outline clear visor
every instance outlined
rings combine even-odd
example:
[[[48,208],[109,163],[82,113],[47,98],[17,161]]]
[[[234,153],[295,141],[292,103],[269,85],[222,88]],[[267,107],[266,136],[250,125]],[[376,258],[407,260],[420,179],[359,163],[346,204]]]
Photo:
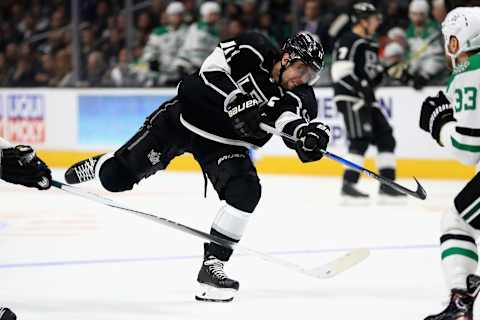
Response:
[[[312,67],[306,64],[302,61],[301,60],[297,60],[292,64],[290,66],[291,70],[294,74],[295,77],[301,79],[302,84],[314,85],[320,78],[320,72]]]

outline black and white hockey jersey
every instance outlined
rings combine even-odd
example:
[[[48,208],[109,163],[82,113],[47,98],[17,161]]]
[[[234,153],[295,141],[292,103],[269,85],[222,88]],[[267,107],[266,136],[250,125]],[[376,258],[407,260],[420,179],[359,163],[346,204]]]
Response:
[[[383,67],[380,62],[378,56],[378,44],[369,39],[361,37],[351,31],[344,33],[340,39],[335,44],[331,74],[333,82],[335,101],[354,101],[359,99],[371,101],[375,101],[374,89],[380,84],[383,74]]]
[[[279,130],[294,135],[299,128],[317,116],[318,108],[316,99],[312,88],[306,85],[300,86],[292,90],[286,91],[279,86],[271,77],[272,68],[280,56],[280,52],[267,37],[259,33],[249,32],[243,34],[236,38],[220,43],[204,62],[199,72],[187,77],[178,85],[178,96],[182,104],[181,122],[189,130],[201,136],[218,142],[249,147],[261,147],[270,139],[271,135],[261,139],[246,139],[237,135],[225,110],[228,104],[235,95],[240,92],[248,93],[257,99],[266,123],[273,125]]]

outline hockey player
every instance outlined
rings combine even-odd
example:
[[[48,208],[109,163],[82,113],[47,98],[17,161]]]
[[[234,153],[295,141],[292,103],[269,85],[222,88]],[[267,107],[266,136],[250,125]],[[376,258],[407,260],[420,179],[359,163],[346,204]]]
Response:
[[[381,17],[375,6],[367,2],[354,3],[352,14],[352,28],[350,32],[345,32],[335,45],[331,70],[334,92],[334,100],[338,110],[343,116],[347,133],[349,157],[353,162],[362,163],[369,145],[376,145],[378,151],[377,166],[382,176],[394,180],[396,175],[394,151],[396,144],[392,129],[384,115],[377,105],[375,95],[375,87],[379,85],[384,72],[377,55],[378,45],[370,38],[375,32],[381,22]],[[341,194],[347,199],[364,200],[368,198],[368,194],[363,193],[357,189],[356,184],[358,183],[360,174],[354,170],[346,169],[344,173]],[[381,185],[379,191],[381,196],[388,199],[405,199],[404,195],[386,185]]]
[[[261,121],[274,126],[278,130],[297,137],[301,142],[295,144],[285,141],[286,145],[296,151],[301,161],[306,162],[320,160],[329,140],[329,127],[313,119],[317,116],[317,103],[311,86],[317,79],[323,64],[323,47],[308,34],[300,33],[287,40],[280,52],[263,34],[251,32],[219,44],[202,65],[200,71],[187,77],[179,84],[177,96],[161,105],[146,121],[144,125],[134,137],[114,153],[87,159],[72,166],[65,174],[67,183],[77,183],[99,177],[103,187],[112,192],[119,192],[132,189],[134,184],[160,170],[165,169],[173,158],[186,152],[191,152],[223,202],[214,220],[210,234],[236,242],[240,241],[249,219],[261,197],[261,185],[255,167],[249,155],[249,149],[263,146],[272,136],[258,128]],[[195,299],[207,301],[231,301],[239,288],[239,282],[226,276],[223,265],[229,259],[234,250],[214,243],[205,243],[204,248],[204,260],[197,279],[202,289]]]
[[[452,67],[452,71],[445,94],[441,90],[437,96],[426,98],[422,105],[420,117],[420,127],[431,135],[440,145],[448,150],[462,163],[478,165],[480,161],[480,108],[479,84],[480,74],[480,7],[471,8],[459,7],[449,12],[442,25],[442,31],[445,41],[445,50]],[[454,198],[450,207],[443,215],[441,226],[441,250],[442,266],[447,285],[450,290],[450,302],[446,309],[440,313],[426,318],[428,320],[454,320],[458,319],[473,320],[473,305],[480,288],[480,277],[473,274],[477,271],[478,259],[476,240],[480,226],[480,173],[477,173]]]
[[[45,163],[36,156],[32,148],[28,146],[21,145],[13,147],[9,142],[1,138],[0,139],[0,179],[14,184],[18,184],[43,190],[49,189],[51,185],[51,174],[50,170]],[[15,313],[8,308],[4,308],[0,307],[0,320],[17,320]]]

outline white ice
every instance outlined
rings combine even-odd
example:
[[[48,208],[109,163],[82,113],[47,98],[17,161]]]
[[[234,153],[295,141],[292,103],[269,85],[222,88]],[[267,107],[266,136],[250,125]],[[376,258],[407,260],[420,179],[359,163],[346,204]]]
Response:
[[[372,252],[369,258],[354,268],[330,280],[316,280],[238,252],[226,266],[227,273],[241,282],[240,293],[232,303],[222,304],[202,303],[194,300],[197,273],[201,262],[202,240],[144,219],[56,190],[41,192],[0,182],[0,305],[12,308],[21,320],[172,319],[362,319],[417,320],[440,310],[446,292],[441,273],[438,244],[440,216],[466,181],[422,181],[430,197],[425,201],[411,199],[404,206],[380,206],[376,204],[377,183],[364,176],[361,186],[372,194],[371,204],[363,207],[340,206],[340,178],[335,178],[261,175],[263,196],[242,240],[244,246],[274,254],[281,258],[309,267],[320,265],[354,247],[369,247]],[[219,205],[218,197],[210,185],[207,199],[203,199],[203,179],[200,173],[166,173],[158,174],[143,182],[132,191],[119,194],[110,194],[91,182],[83,188],[106,195],[132,207],[160,215],[208,232]],[[399,180],[408,187],[414,187],[413,179]],[[63,171],[56,171],[55,176],[60,179]]]

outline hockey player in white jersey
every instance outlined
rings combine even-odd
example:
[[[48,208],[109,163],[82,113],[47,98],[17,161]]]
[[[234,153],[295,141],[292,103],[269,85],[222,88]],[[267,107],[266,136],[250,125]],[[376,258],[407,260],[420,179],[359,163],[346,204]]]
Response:
[[[448,150],[460,161],[466,164],[479,165],[480,159],[480,7],[459,7],[450,12],[442,24],[442,31],[445,41],[445,50],[452,67],[452,73],[445,93],[440,91],[437,96],[426,98],[422,105],[420,119],[420,127],[431,134],[438,144]],[[478,256],[476,240],[480,226],[480,172],[475,175],[455,197],[450,207],[444,214],[441,224],[441,262],[450,295],[450,303],[441,313],[427,317],[426,320],[473,320],[473,305],[480,288],[480,277],[475,274],[478,264]]]
[[[11,183],[23,185],[29,187],[34,187],[40,190],[45,190],[50,188],[51,184],[51,174],[50,170],[46,164],[36,156],[34,151],[30,146],[20,145],[13,147],[7,140],[0,138],[0,179]],[[17,318],[14,312],[7,308],[0,307],[0,320],[16,320]]]

